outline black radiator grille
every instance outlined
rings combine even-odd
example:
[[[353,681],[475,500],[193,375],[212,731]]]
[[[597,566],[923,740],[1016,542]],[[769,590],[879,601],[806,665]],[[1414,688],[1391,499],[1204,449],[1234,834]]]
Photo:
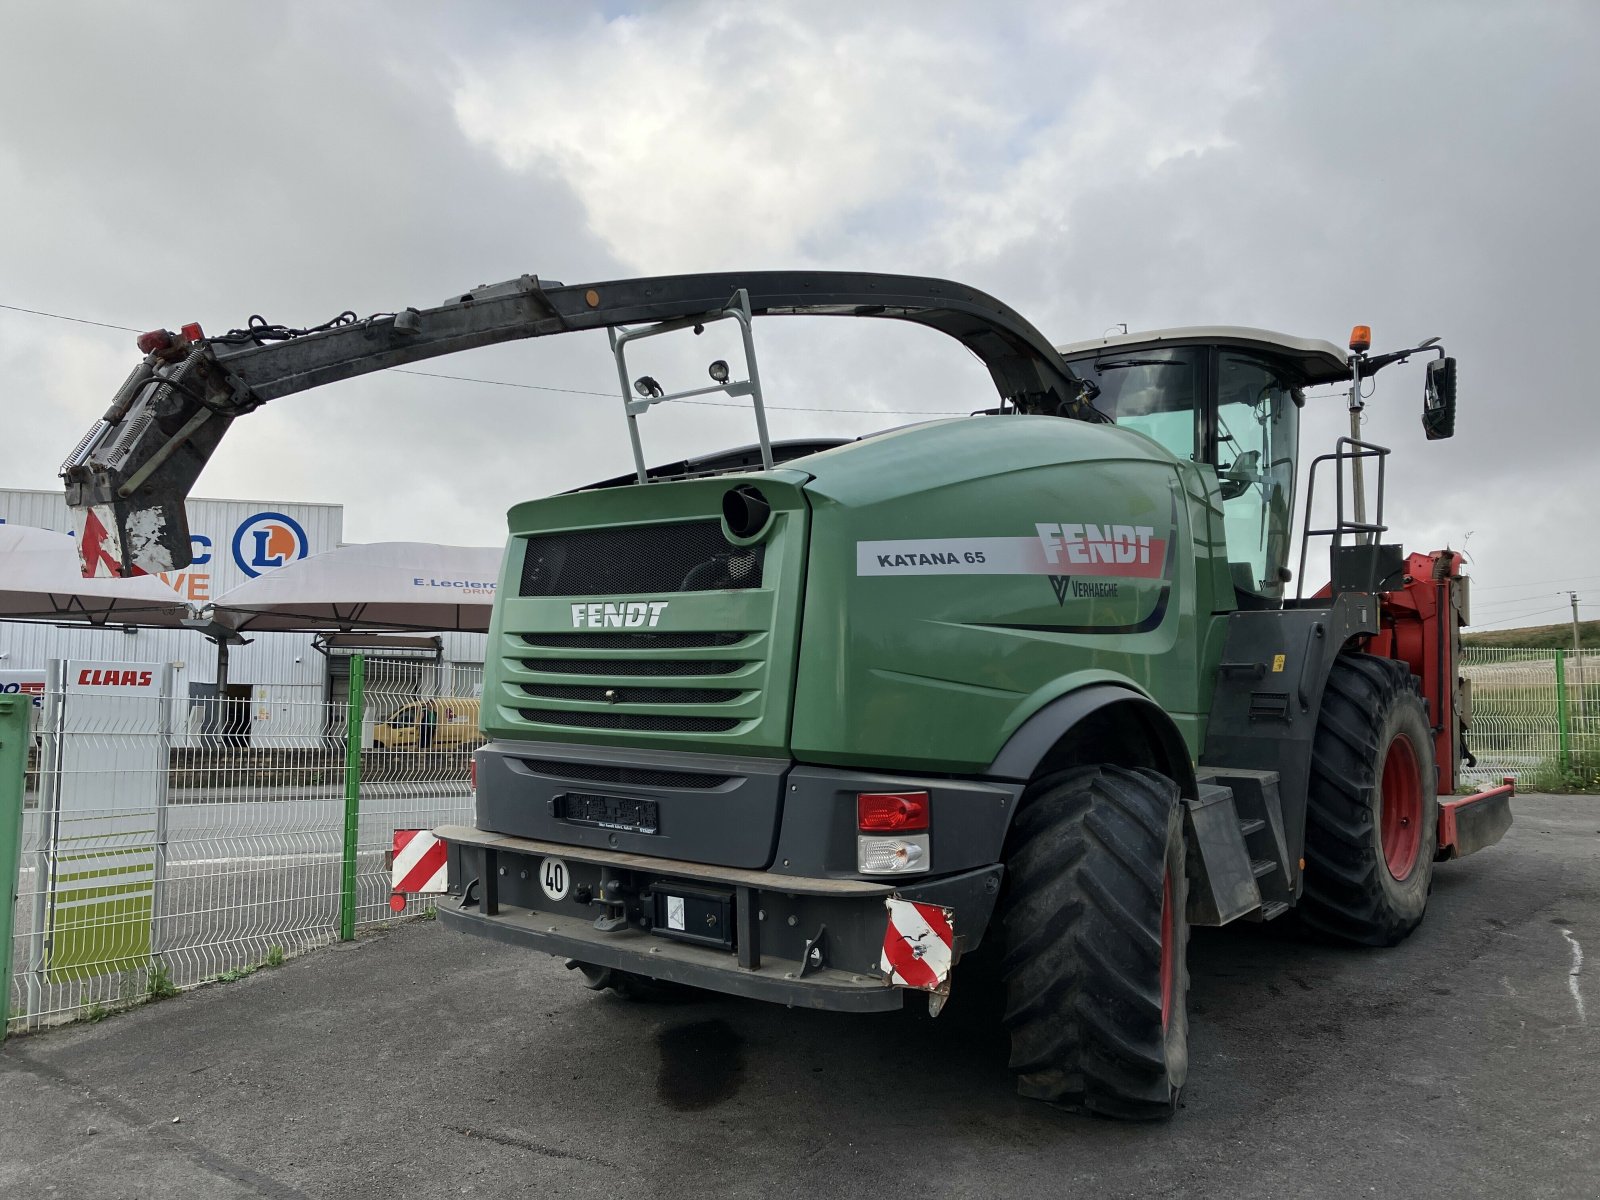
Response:
[[[547,659],[521,659],[523,666],[530,670],[544,673],[644,677],[672,677],[729,674],[746,664],[736,661],[714,660],[673,660]]]
[[[710,733],[727,732],[740,724],[740,717],[708,717],[590,711],[569,711],[521,708],[517,712],[527,721],[543,724],[594,729],[669,732],[697,732]]]
[[[536,535],[527,537],[520,592],[523,597],[568,596],[614,596],[761,588],[765,544],[741,547],[726,542],[719,520],[708,520],[666,525],[631,526]]]
[[[540,632],[521,635],[523,641],[530,646],[551,648],[664,650],[720,647],[734,644],[750,635],[741,631],[721,631],[717,632],[572,632]]]
[[[636,704],[707,704],[726,703],[737,699],[742,694],[738,689],[718,688],[684,688],[582,685],[522,684],[522,690],[527,694],[539,699],[589,701]]]

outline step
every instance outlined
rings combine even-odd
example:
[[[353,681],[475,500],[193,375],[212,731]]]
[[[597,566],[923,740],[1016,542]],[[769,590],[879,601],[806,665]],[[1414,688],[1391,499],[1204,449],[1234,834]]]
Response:
[[[1265,901],[1260,909],[1261,920],[1271,920],[1288,911],[1289,906],[1286,902],[1278,900]]]
[[[1240,833],[1247,838],[1267,827],[1267,822],[1260,818],[1240,818],[1239,823]]]
[[[1251,860],[1251,868],[1253,876],[1261,878],[1279,871],[1279,864],[1269,859]]]

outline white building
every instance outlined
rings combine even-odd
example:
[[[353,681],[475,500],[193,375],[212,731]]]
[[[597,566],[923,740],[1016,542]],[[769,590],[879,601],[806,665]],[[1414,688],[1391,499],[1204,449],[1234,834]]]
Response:
[[[368,639],[360,647],[347,644],[319,645],[313,634],[251,633],[249,644],[230,648],[226,696],[241,703],[231,707],[240,733],[246,728],[280,731],[286,708],[304,713],[310,704],[343,700],[348,693],[348,655],[357,647],[368,657],[368,677],[386,694],[471,694],[480,677],[486,639],[483,634],[444,632],[427,638],[413,635]],[[159,576],[183,599],[198,606],[214,601],[245,580],[343,544],[342,505],[192,498],[186,504],[195,561],[185,570]],[[217,646],[198,632],[113,626],[106,629],[0,621],[0,671],[41,671],[52,658],[66,658],[174,664],[176,694],[199,698],[217,695]],[[0,523],[22,524],[73,534],[79,532],[61,491],[0,490]],[[266,725],[278,711],[279,725]]]

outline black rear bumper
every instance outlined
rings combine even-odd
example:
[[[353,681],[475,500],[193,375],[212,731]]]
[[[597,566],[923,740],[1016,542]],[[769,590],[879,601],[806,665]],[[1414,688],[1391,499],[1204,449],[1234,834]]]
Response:
[[[725,954],[707,947],[667,941],[647,933],[628,930],[597,936],[591,922],[578,918],[520,909],[503,909],[495,916],[485,915],[478,906],[467,910],[449,904],[438,910],[439,918],[453,929],[587,963],[628,971],[657,979],[797,1007],[854,1012],[884,1011],[902,1007],[903,990],[891,987],[881,975],[863,975],[827,968],[797,978],[798,963],[767,959],[754,970],[741,969]]]
[[[899,886],[856,879],[814,878],[694,863],[527,839],[447,825],[433,831],[449,849],[449,898],[442,898],[438,916],[455,929],[574,960],[710,990],[798,1007],[858,1012],[901,1008],[904,991],[890,985],[880,966],[890,898],[935,903],[953,911],[954,958],[978,943],[993,911],[1003,869],[997,865]],[[654,893],[717,896],[726,919],[692,937],[657,927],[651,918]],[[545,859],[559,858],[572,885],[566,897],[553,901],[538,884]]]

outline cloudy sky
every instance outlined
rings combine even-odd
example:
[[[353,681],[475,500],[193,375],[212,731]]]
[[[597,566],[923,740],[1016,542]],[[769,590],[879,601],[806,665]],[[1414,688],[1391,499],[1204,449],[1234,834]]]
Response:
[[[1600,306],[1600,4],[1574,3],[941,3],[189,4],[8,3],[0,66],[0,438],[0,487],[56,487],[56,468],[138,358],[129,332],[15,312],[21,307],[137,329],[199,321],[216,333],[257,314],[291,325],[439,301],[465,288],[530,272],[567,282],[682,271],[790,267],[871,269],[953,277],[999,295],[1059,342],[1096,336],[1112,325],[1253,324],[1342,342],[1353,322],[1373,325],[1378,350],[1440,335],[1461,364],[1461,411],[1454,441],[1425,443],[1419,427],[1421,369],[1396,367],[1380,378],[1365,433],[1394,448],[1388,516],[1411,549],[1466,544],[1478,579],[1474,616],[1486,626],[1561,620],[1568,586],[1594,598],[1583,615],[1600,617],[1600,395],[1583,365]],[[498,543],[511,503],[627,470],[628,448],[604,338],[585,334],[435,361],[424,368],[522,386],[506,387],[390,373],[279,401],[238,424],[198,485],[202,495],[344,503],[346,538]],[[811,320],[757,326],[775,436],[858,432],[991,403],[986,374],[952,341],[888,323]],[[654,459],[750,441],[747,413],[703,405],[652,412],[643,432]],[[1331,397],[1307,414],[1305,449],[1331,444],[1345,416]]]

